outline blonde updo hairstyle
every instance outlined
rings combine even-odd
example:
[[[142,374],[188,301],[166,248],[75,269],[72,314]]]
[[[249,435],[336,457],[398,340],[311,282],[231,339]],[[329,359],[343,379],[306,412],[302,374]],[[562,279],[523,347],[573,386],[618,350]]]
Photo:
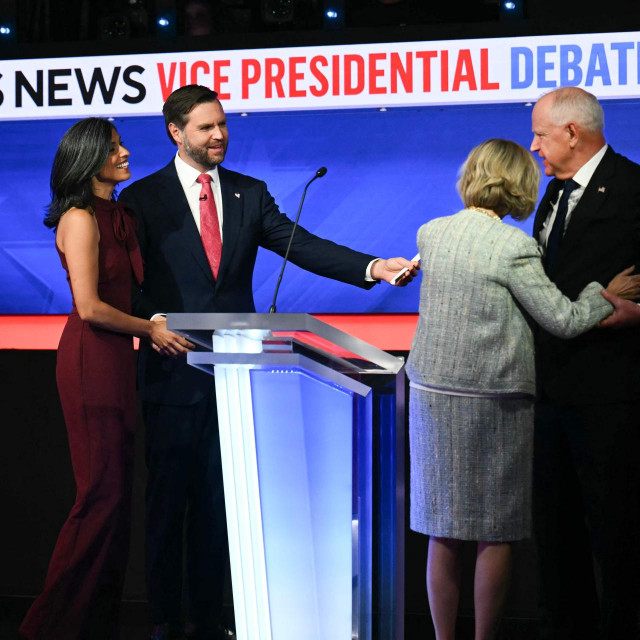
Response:
[[[539,165],[531,153],[513,141],[501,139],[491,139],[473,148],[460,171],[460,176],[457,186],[460,195],[466,207],[474,206],[492,210],[502,217],[508,215],[517,220],[525,220],[533,211],[538,198],[538,192],[541,174]]]

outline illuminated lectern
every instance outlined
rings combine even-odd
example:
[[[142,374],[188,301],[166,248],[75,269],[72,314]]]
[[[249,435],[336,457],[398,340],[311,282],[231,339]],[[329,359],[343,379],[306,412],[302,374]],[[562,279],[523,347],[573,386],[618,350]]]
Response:
[[[168,326],[198,345],[200,349],[188,355],[188,363],[215,376],[237,639],[242,640],[371,640],[373,625],[380,640],[396,640],[403,637],[404,525],[404,386],[403,361],[306,314],[168,314]]]

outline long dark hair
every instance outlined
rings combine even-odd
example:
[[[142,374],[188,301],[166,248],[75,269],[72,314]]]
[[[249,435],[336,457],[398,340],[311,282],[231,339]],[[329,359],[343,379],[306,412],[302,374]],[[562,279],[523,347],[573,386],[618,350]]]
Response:
[[[110,152],[113,126],[108,120],[100,118],[87,118],[76,123],[63,135],[54,158],[50,179],[51,199],[44,221],[45,226],[55,229],[64,213],[72,207],[87,208],[93,204],[92,178],[98,174],[107,161]]]

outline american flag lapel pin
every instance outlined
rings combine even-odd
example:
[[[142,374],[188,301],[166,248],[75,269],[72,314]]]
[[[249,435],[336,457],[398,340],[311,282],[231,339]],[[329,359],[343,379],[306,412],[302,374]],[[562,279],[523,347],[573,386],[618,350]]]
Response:
[[[240,197],[240,193],[235,192],[237,193],[233,194],[235,195],[235,197],[239,199]]]
[[[598,192],[601,193],[603,193],[604,194],[606,190],[605,187],[606,186],[601,186],[598,188]]]

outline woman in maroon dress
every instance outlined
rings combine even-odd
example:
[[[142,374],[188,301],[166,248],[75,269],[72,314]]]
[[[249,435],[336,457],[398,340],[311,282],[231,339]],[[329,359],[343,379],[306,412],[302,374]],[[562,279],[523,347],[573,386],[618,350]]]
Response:
[[[44,224],[56,230],[56,245],[71,288],[74,305],[59,343],[56,377],[67,429],[72,463],[77,487],[76,501],[60,533],[47,574],[44,591],[33,604],[19,631],[30,640],[115,640],[118,636],[118,613],[129,547],[135,404],[135,365],[132,335],[150,340],[157,351],[176,357],[193,347],[185,339],[167,330],[164,322],[147,321],[129,315],[132,283],[142,281],[142,262],[135,234],[135,221],[129,210],[111,199],[116,184],[130,177],[128,154],[111,122],[92,117],[74,124],[61,139],[54,161],[51,177],[52,200]]]

